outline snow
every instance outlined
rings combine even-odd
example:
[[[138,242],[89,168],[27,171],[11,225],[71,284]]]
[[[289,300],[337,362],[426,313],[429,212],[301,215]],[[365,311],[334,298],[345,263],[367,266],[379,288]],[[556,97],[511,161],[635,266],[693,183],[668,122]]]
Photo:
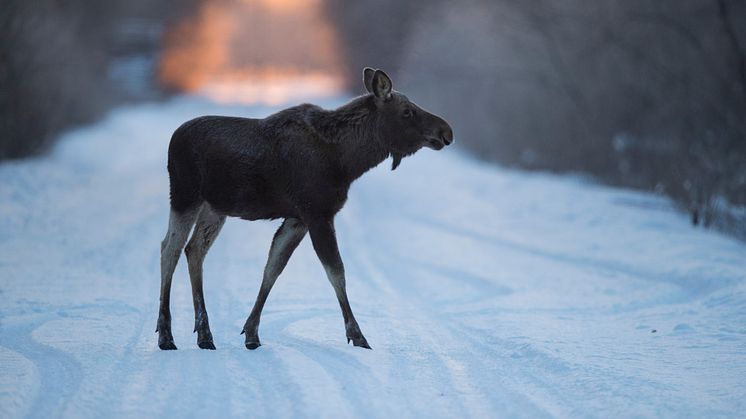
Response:
[[[392,173],[388,161],[353,184],[348,203],[336,220],[353,309],[373,351],[348,346],[335,296],[307,239],[300,246],[269,298],[260,329],[262,348],[246,351],[239,333],[253,303],[276,222],[229,220],[205,262],[205,295],[217,351],[197,349],[188,277],[183,258],[175,274],[172,304],[174,335],[179,351],[158,351],[155,331],[159,283],[159,244],[165,232],[168,210],[165,158],[170,133],[183,121],[200,114],[266,115],[273,110],[265,107],[232,107],[186,96],[168,102],[119,108],[98,124],[66,134],[49,157],[0,164],[0,417],[123,417],[616,417],[620,416],[707,417],[743,415],[746,410],[746,269],[743,243],[710,231],[694,228],[665,199],[649,194],[600,186],[578,177],[517,172],[474,161],[453,148],[439,152],[424,149]]]

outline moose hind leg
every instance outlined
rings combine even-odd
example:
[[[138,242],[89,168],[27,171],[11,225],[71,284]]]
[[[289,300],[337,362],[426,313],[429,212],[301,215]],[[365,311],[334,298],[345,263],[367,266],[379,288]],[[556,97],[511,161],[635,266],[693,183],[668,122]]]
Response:
[[[195,316],[195,324],[194,331],[198,334],[197,338],[198,346],[203,349],[215,349],[209,323],[203,295],[203,263],[207,253],[221,230],[226,217],[219,215],[212,210],[208,204],[204,204],[203,208],[198,218],[190,240],[184,249],[187,259],[192,292]]]
[[[174,343],[171,328],[170,295],[173,274],[182,250],[192,227],[201,208],[197,207],[180,212],[171,210],[167,234],[161,244],[161,281],[159,314],[156,330],[159,334],[158,343],[160,350],[173,350],[177,349]]]
[[[245,346],[249,349],[255,349],[261,345],[258,335],[258,328],[262,309],[271,290],[278,277],[286,266],[288,261],[292,254],[304,237],[307,231],[307,227],[299,219],[287,218],[277,231],[273,239],[268,258],[264,271],[263,280],[254,306],[249,317],[244,326],[242,333],[245,334]]]

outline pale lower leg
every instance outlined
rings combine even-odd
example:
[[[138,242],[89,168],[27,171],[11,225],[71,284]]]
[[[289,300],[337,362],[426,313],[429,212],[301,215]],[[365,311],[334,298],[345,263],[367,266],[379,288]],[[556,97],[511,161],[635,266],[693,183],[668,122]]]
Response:
[[[248,349],[255,349],[261,345],[258,335],[258,328],[262,311],[267,298],[272,288],[278,277],[285,267],[290,257],[301,241],[307,232],[307,228],[303,223],[296,219],[286,219],[277,231],[275,235],[271,246],[267,263],[264,270],[263,280],[254,306],[244,326],[242,333],[245,333],[245,344]]]
[[[352,341],[354,345],[370,349],[370,347],[362,333],[350,307],[346,291],[346,283],[344,270],[344,266],[340,257],[333,223],[333,219],[318,219],[309,224],[309,228],[314,248],[326,271],[328,279],[334,289],[343,315],[348,343]]]
[[[172,210],[170,215],[168,232],[161,244],[161,283],[159,316],[156,330],[159,334],[159,347],[165,350],[172,349],[176,349],[171,330],[170,293],[173,274],[182,250],[187,239],[188,234],[192,227],[196,219],[200,209],[198,208],[179,213]]]
[[[198,219],[192,236],[184,251],[187,257],[193,300],[195,316],[195,325],[194,330],[197,334],[198,346],[203,349],[215,349],[211,332],[203,294],[203,263],[207,253],[218,235],[226,218],[217,214],[206,204]]]

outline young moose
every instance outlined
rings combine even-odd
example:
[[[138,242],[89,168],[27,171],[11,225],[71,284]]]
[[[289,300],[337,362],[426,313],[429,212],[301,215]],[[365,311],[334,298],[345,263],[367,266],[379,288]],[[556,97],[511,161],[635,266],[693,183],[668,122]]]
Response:
[[[192,289],[198,346],[204,349],[215,349],[203,298],[202,277],[203,260],[228,216],[251,220],[284,218],[272,242],[259,293],[254,306],[243,328],[246,348],[255,349],[260,346],[258,331],[261,312],[274,283],[286,265],[292,253],[307,233],[333,287],[343,315],[348,343],[370,349],[351,310],[346,293],[344,268],[338,249],[333,221],[335,214],[344,206],[351,183],[365,172],[392,155],[394,170],[404,157],[412,154],[424,146],[439,150],[453,141],[453,131],[446,121],[420,108],[401,93],[392,90],[392,81],[383,71],[365,68],[363,79],[368,93],[335,110],[325,110],[317,106],[305,104],[281,111],[264,119],[212,116],[204,116],[186,122],[173,133],[168,152],[171,209],[168,230],[161,246],[161,283],[160,306],[157,328],[159,347],[164,350],[176,349],[171,332],[170,293],[173,273],[183,247],[187,258]],[[184,245],[193,226],[194,230],[188,244]]]

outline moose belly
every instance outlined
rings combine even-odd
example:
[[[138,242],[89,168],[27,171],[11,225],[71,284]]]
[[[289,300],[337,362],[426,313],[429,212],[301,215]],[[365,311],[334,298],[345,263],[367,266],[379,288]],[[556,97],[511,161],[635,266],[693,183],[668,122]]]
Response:
[[[259,197],[249,197],[254,199],[236,201],[214,200],[207,199],[207,201],[219,214],[241,218],[247,220],[274,219],[281,218],[297,217],[294,211],[287,207],[267,200],[257,199]]]
[[[288,205],[285,199],[277,193],[275,189],[270,187],[265,180],[260,178],[244,179],[240,182],[222,182],[218,179],[212,178],[203,191],[203,198],[219,213],[229,216],[238,217],[249,220],[284,218],[295,216],[292,206]]]

